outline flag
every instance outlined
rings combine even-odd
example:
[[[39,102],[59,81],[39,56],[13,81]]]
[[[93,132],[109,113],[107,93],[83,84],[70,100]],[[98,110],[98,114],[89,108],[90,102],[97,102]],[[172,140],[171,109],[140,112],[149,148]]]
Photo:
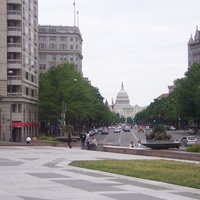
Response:
[[[73,6],[75,6],[75,2],[74,0]]]

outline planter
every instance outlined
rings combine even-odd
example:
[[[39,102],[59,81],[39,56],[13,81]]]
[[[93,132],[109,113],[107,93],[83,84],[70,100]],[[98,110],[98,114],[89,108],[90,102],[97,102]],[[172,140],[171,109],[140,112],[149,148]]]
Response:
[[[157,141],[147,140],[147,142],[142,142],[141,144],[146,147],[154,149],[164,149],[175,148],[179,148],[180,146],[180,142],[168,141],[164,141],[160,140],[162,141]]]

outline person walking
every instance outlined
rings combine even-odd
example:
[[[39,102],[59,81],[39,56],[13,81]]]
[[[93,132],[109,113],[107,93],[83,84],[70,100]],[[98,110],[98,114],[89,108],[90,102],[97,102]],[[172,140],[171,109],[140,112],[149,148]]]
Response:
[[[85,148],[86,135],[85,132],[82,132],[80,135],[81,146],[82,150]]]
[[[72,140],[71,135],[69,132],[68,135],[67,140],[69,148],[72,148],[71,144]]]
[[[90,135],[88,131],[86,135],[87,149],[90,150]]]

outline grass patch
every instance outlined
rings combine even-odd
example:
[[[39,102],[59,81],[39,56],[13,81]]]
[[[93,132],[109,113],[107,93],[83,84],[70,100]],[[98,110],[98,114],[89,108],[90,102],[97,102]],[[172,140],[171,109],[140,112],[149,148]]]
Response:
[[[100,160],[96,161],[73,161],[68,165],[73,166],[108,172],[118,174],[134,177],[152,180],[173,184],[183,186],[200,189],[200,164],[197,164],[182,162],[163,160]]]

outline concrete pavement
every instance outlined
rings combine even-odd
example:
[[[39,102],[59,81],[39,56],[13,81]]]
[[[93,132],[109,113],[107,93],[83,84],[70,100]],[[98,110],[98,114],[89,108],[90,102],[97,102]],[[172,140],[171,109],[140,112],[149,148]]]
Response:
[[[78,160],[91,160],[114,159],[161,159],[156,157],[151,157],[121,154],[97,151],[92,151],[82,150],[77,147],[71,149],[63,147],[52,147],[30,146],[0,146],[0,200],[62,200],[66,199],[75,200],[84,200],[88,199],[103,200],[124,200],[128,199],[143,200],[195,200],[200,199],[200,190],[184,187],[153,181],[129,177],[108,173],[77,168],[69,166],[68,165],[71,161]]]

